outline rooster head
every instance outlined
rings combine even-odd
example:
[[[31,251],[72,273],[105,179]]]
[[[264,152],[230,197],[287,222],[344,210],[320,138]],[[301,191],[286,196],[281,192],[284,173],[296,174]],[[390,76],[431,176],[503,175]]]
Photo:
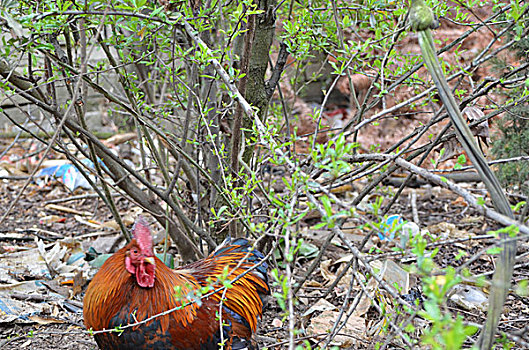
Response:
[[[126,253],[125,264],[127,271],[134,275],[139,286],[146,288],[150,288],[154,286],[155,276],[155,262],[151,234],[147,222],[143,217],[139,216],[134,225],[132,231],[133,239],[129,244],[129,248]]]

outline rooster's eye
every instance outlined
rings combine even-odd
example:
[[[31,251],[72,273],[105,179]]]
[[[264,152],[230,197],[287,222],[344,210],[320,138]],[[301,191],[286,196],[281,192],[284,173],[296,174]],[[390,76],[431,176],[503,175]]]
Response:
[[[136,254],[138,254],[138,250],[137,249],[133,249],[133,253]]]

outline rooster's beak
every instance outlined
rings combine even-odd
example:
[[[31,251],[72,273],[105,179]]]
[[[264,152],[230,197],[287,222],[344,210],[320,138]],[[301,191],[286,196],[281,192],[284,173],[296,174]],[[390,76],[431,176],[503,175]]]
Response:
[[[155,263],[154,257],[145,257],[144,260],[144,262],[154,265]]]

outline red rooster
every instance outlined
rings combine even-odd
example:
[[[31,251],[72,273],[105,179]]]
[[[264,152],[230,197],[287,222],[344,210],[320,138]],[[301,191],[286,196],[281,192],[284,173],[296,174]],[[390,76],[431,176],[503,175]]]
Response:
[[[247,240],[242,239],[226,242],[206,258],[173,271],[154,255],[150,231],[145,220],[139,217],[132,230],[133,239],[127,246],[119,250],[106,261],[88,286],[84,300],[84,321],[87,328],[96,331],[107,329],[120,331],[97,333],[93,336],[101,349],[174,349],[187,350],[218,349],[223,341],[224,349],[255,349],[251,337],[257,326],[257,319],[262,316],[263,306],[262,296],[269,293],[266,263],[262,262],[263,254],[251,249]],[[178,309],[133,327],[125,325],[137,323],[174,308]]]

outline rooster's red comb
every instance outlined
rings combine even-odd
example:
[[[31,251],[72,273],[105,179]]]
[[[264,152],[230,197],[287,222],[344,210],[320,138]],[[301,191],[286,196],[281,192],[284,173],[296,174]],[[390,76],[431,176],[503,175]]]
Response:
[[[138,216],[132,229],[132,233],[133,237],[137,242],[139,246],[142,253],[147,256],[152,256],[153,250],[152,243],[152,239],[148,225],[147,221],[141,216]]]

